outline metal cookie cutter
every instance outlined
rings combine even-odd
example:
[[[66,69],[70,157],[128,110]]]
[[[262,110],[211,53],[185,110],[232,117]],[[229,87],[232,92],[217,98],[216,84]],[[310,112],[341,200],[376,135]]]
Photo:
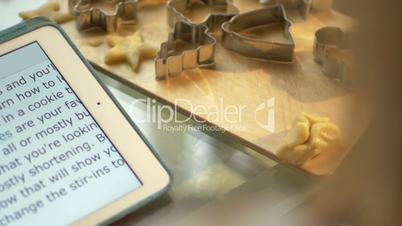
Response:
[[[137,4],[137,0],[103,0],[108,3],[114,4],[114,11],[110,14],[97,7],[93,7],[91,3],[102,1],[102,0],[69,0],[69,10],[76,18],[76,22],[78,30],[86,30],[95,27],[97,27],[109,33],[116,32],[118,25],[118,19],[127,20],[132,20],[136,19]]]
[[[208,34],[208,29],[204,24],[197,25],[182,21],[175,24],[174,31],[169,34],[168,41],[161,44],[161,48],[155,60],[156,72],[156,79],[164,79],[171,75],[179,73],[187,69],[193,69],[198,67],[214,65],[214,58],[216,39],[212,36]],[[180,49],[176,49],[176,41],[180,40],[189,43],[195,48],[184,50]]]
[[[224,12],[220,13],[211,13],[200,23],[208,27],[210,31],[214,31],[220,28],[221,24],[231,19],[231,18],[239,13],[239,9],[229,0],[199,0],[203,3],[211,7],[223,8]],[[168,23],[172,28],[178,21],[186,21],[190,23],[194,24],[189,18],[184,15],[188,10],[191,10],[194,2],[194,0],[170,0],[167,4],[168,19]]]
[[[297,10],[303,18],[303,19],[307,19],[308,16],[312,5],[312,1],[314,0],[259,0],[261,4],[266,4],[270,5],[277,4],[282,4],[285,8],[286,9],[297,9]]]
[[[349,81],[352,64],[352,50],[351,50],[355,36],[355,32],[351,31],[344,31],[337,27],[325,27],[318,30],[315,35],[315,40],[313,50],[313,54],[316,62],[320,64],[322,69],[323,73],[329,76],[338,78],[344,81]]]
[[[286,14],[282,5],[277,5],[268,7],[249,12],[233,17],[230,21],[223,24],[222,27],[223,34],[222,39],[222,45],[226,48],[248,57],[285,62],[289,62],[293,61],[293,55],[295,44],[290,31],[291,23],[287,18]],[[270,41],[260,38],[256,38],[244,35],[239,32],[241,32],[249,29],[267,25],[274,25],[276,24],[280,24],[284,37],[286,41]]]

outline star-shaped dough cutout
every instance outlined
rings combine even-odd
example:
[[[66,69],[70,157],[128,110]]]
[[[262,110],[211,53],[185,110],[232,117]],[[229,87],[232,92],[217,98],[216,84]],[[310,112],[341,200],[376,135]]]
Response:
[[[72,20],[74,17],[70,14],[61,12],[61,7],[59,2],[52,1],[46,3],[35,10],[25,11],[19,13],[19,16],[24,20],[26,20],[31,19],[35,17],[42,16],[46,17],[55,22],[59,24]]]
[[[133,71],[137,70],[141,58],[151,58],[155,57],[158,50],[154,47],[147,44],[143,42],[141,35],[139,31],[138,31],[133,34],[129,36],[125,37],[120,36],[115,34],[106,36],[106,40],[108,44],[111,48],[107,52],[104,60],[106,64],[113,64],[117,63],[126,62],[130,65]]]

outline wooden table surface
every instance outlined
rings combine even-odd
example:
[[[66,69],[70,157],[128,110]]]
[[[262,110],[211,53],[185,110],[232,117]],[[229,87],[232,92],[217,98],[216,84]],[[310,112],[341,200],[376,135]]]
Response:
[[[215,58],[216,64],[215,68],[207,68],[184,71],[181,75],[162,81],[155,80],[155,66],[152,59],[143,60],[137,72],[133,72],[128,64],[108,65],[104,63],[104,56],[109,47],[104,43],[96,47],[88,43],[94,40],[101,40],[105,37],[104,33],[95,31],[83,33],[76,31],[74,21],[62,25],[84,55],[101,69],[108,71],[110,76],[163,103],[178,107],[181,112],[188,115],[193,115],[225,130],[225,135],[277,161],[275,150],[291,127],[293,118],[303,111],[329,118],[340,127],[343,133],[344,149],[325,152],[303,165],[302,170],[315,175],[327,175],[334,170],[349,148],[353,145],[365,128],[365,122],[358,123],[354,122],[351,128],[350,115],[354,104],[354,91],[352,86],[324,76],[318,64],[313,60],[312,49],[315,31],[324,26],[338,26],[343,28],[352,26],[355,22],[351,18],[333,10],[313,10],[308,19],[304,21],[295,11],[289,11],[288,15],[293,23],[291,30],[296,43],[295,58],[293,64],[287,64],[250,59],[225,49],[220,45],[220,33],[214,34],[218,40]],[[166,22],[166,9],[164,5],[146,7],[142,4],[138,12],[138,22],[134,29],[122,30],[127,34],[139,29],[145,41],[151,45],[159,47],[160,43],[166,40],[170,29]],[[266,124],[270,109],[255,110],[270,98],[275,98],[275,132],[268,131],[260,125]],[[240,114],[230,118],[222,110],[215,114],[208,112],[197,111],[200,106],[209,109],[215,106],[226,108],[233,106],[244,108]],[[234,2],[243,12],[262,7],[257,1],[236,0]],[[189,16],[197,20],[204,17],[208,11],[202,9],[190,12]],[[268,33],[269,37],[263,37],[276,39],[281,36],[276,33]]]

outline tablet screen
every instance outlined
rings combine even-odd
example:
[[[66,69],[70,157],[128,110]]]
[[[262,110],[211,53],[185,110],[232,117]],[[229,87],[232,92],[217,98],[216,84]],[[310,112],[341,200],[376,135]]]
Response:
[[[141,182],[127,165],[116,149],[67,83],[37,42],[35,42],[0,56],[0,216],[0,226],[11,225],[63,225],[71,223],[91,213],[141,186]]]

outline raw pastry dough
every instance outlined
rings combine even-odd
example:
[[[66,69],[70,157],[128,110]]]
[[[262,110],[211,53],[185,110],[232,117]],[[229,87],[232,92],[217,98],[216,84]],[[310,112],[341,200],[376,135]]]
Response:
[[[103,36],[97,36],[93,37],[88,37],[86,41],[87,44],[93,47],[97,47],[103,44],[105,39],[105,37]]]
[[[328,118],[319,117],[307,114],[308,113],[303,113],[295,119],[293,128],[289,131],[283,143],[276,152],[278,158],[287,163],[295,165],[302,165],[309,160],[330,148],[333,144],[339,143],[341,134],[339,128],[334,124],[330,122]]]
[[[59,11],[61,7],[59,2],[52,1],[46,3],[38,8],[39,9],[33,10],[20,12],[19,15],[23,20],[27,20],[35,17],[42,16],[46,17],[55,22],[59,24],[69,21],[73,19],[72,15],[68,13],[63,13]]]
[[[107,36],[106,40],[108,44],[111,48],[107,51],[105,58],[105,63],[110,64],[119,63],[125,61],[129,63],[133,71],[136,71],[141,57],[145,57],[150,58],[155,57],[157,52],[157,48],[151,46],[143,42],[139,30],[132,35],[125,37],[120,36],[115,34]]]

